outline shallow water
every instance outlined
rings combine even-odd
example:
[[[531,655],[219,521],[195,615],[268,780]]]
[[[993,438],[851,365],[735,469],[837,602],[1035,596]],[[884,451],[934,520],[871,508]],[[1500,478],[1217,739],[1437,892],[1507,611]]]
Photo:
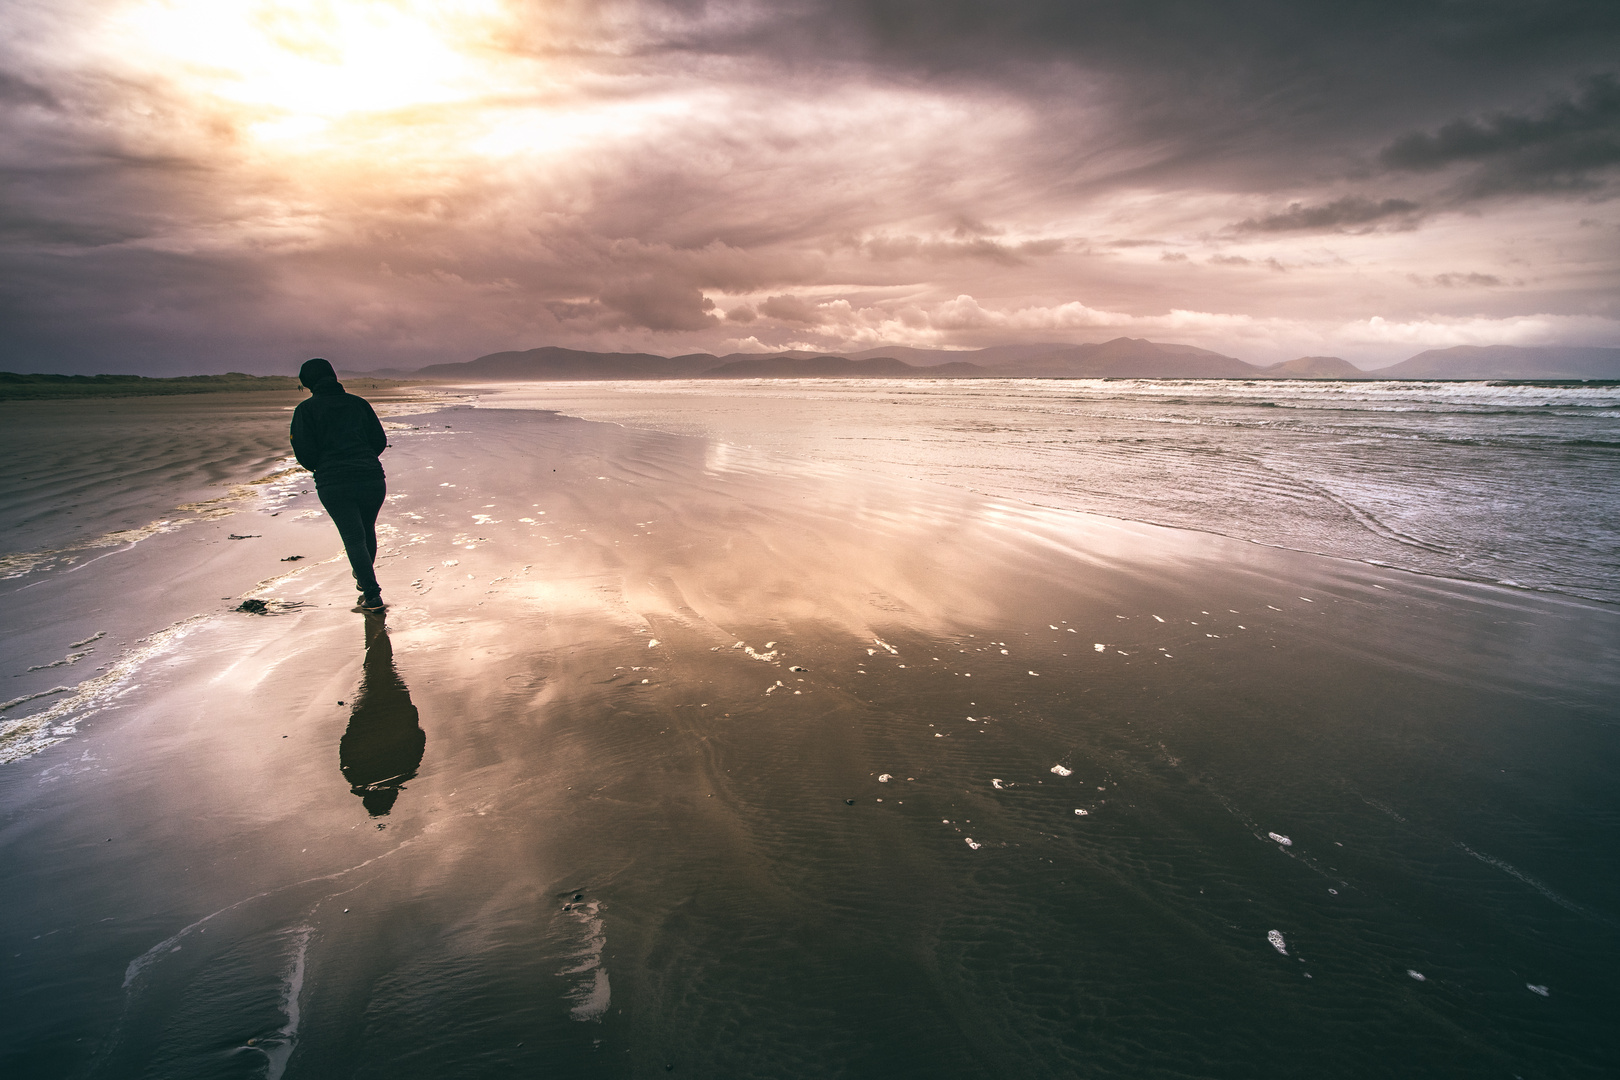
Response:
[[[396,423],[380,576],[394,605],[384,625],[351,612],[336,544],[296,490],[243,505],[234,517],[152,537],[83,571],[44,570],[3,584],[5,602],[67,645],[81,639],[108,581],[146,588],[158,625],[189,612],[185,637],[156,644],[74,736],[0,769],[1,1067],[8,1076],[482,1076],[487,1075],[912,1077],[1605,1075],[1620,1067],[1609,975],[1620,952],[1616,610],[1576,598],[1457,582],[893,478],[831,460],[519,411],[463,409]],[[244,589],[275,604],[273,619],[227,613]]]
[[[546,384],[488,387],[487,402],[536,404],[593,419],[703,436],[780,455],[910,476],[1059,507],[1209,531],[1262,543],[1397,566],[1430,574],[1513,584],[1620,602],[1620,533],[1614,526],[1620,489],[1620,385],[1198,380],[1008,380],[804,380]]]
[[[288,432],[292,410],[305,392],[264,391],[159,397],[0,402],[0,580],[23,577],[37,570],[70,569],[134,543],[196,523],[230,516],[238,506],[265,495],[282,500],[312,486],[291,457]],[[380,416],[421,409],[424,399],[456,400],[453,394],[388,389],[376,401]]]
[[[132,399],[81,401],[7,402],[0,406],[0,452],[6,465],[0,471],[0,578],[25,574],[44,563],[70,565],[192,520],[214,515],[232,501],[232,488],[261,479],[284,466],[288,457],[286,429],[295,394],[270,393],[201,395],[170,400]]]

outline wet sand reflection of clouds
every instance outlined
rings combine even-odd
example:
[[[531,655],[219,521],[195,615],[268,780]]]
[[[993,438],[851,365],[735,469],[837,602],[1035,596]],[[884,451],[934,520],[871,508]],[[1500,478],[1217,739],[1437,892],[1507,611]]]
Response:
[[[343,775],[372,818],[388,815],[405,783],[416,776],[425,750],[425,736],[408,689],[394,666],[391,642],[383,618],[369,615],[365,620],[366,648],[361,683],[352,707],[350,721],[340,743],[340,764]]]
[[[875,453],[896,475],[767,447],[767,466],[710,473],[709,441],[518,408],[457,411],[455,439],[398,434],[388,479],[424,516],[382,552],[396,603],[385,621],[351,613],[337,595],[348,573],[328,521],[299,522],[272,500],[221,522],[155,536],[85,569],[0,582],[4,700],[71,687],[0,713],[29,720],[80,692],[78,711],[41,722],[55,743],[0,769],[1,1076],[161,1077],[502,1075],[851,1077],[1144,1076],[1620,1075],[1617,1030],[1604,1007],[1616,956],[1613,851],[1620,606],[1455,580],[908,479],[901,439]],[[1172,503],[1186,491],[1144,469],[1120,481]],[[828,430],[876,447],[863,405]],[[293,607],[275,618],[227,613],[246,595]],[[1503,461],[1500,473],[1533,492],[1562,482]],[[744,418],[758,430],[806,410],[798,399]],[[1002,451],[1031,483],[1051,466]],[[489,539],[469,552],[448,542],[470,526]]]

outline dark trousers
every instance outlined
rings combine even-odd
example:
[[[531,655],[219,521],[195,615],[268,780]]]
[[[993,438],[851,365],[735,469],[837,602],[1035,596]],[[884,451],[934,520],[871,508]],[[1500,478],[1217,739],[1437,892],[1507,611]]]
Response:
[[[385,482],[380,477],[374,480],[342,481],[317,486],[317,492],[320,500],[336,527],[343,541],[357,587],[364,598],[373,599],[381,595],[374,569],[377,546],[375,524],[386,494]]]

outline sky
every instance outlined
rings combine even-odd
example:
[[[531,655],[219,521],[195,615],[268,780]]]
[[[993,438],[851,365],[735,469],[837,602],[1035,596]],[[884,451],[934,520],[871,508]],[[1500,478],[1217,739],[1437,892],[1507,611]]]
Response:
[[[1121,335],[1195,345],[1258,363],[1332,354],[1372,368],[1453,344],[1620,345],[1620,10],[1612,0],[605,0],[0,0],[0,370],[83,373],[292,372],[313,354],[351,370],[417,366],[545,345],[676,354],[1104,341]]]

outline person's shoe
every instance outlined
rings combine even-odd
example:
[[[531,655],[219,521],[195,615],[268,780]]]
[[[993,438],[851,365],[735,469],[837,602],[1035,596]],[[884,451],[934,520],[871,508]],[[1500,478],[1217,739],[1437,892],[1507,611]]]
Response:
[[[367,598],[362,598],[359,605],[359,610],[369,613],[376,614],[383,613],[386,609],[386,605],[378,594],[377,596]]]

